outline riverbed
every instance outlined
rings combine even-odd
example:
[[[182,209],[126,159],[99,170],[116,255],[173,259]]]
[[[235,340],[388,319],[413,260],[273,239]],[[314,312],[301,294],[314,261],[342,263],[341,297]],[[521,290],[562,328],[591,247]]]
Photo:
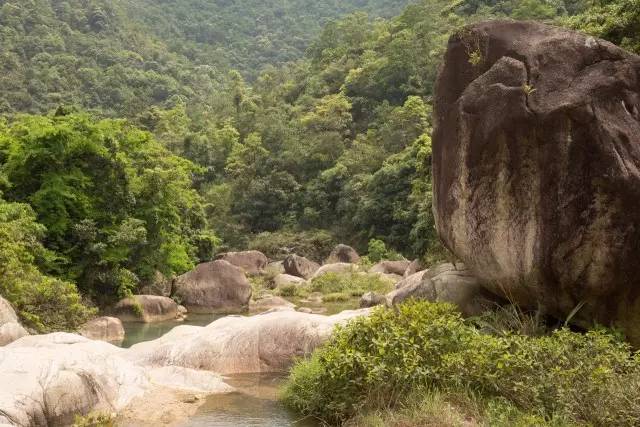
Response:
[[[225,382],[237,389],[237,392],[224,395],[211,395],[190,419],[178,425],[185,427],[284,427],[288,426],[303,427],[318,427],[321,423],[310,419],[302,419],[282,405],[278,400],[278,391],[285,378],[285,373],[279,374],[246,374],[225,376]],[[224,316],[221,315],[210,315],[190,314],[185,321],[180,322],[172,321],[152,323],[125,323],[125,339],[121,345],[127,348],[137,343],[152,340],[158,338],[177,326],[184,325],[205,326]]]

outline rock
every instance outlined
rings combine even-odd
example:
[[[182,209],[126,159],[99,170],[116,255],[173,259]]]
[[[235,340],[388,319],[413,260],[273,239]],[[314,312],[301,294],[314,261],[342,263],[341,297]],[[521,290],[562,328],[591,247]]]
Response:
[[[182,305],[178,305],[178,313],[183,316],[186,316],[188,314],[188,310]]]
[[[111,314],[124,322],[141,322],[148,323],[157,322],[175,319],[178,315],[178,306],[176,302],[170,298],[166,297],[151,295],[137,295],[119,301],[111,311]]]
[[[435,102],[435,130],[433,140],[433,184],[435,224],[442,240],[483,282],[488,289],[529,308],[540,305],[548,313],[562,319],[581,303],[585,303],[573,320],[623,327],[633,344],[640,345],[640,292],[636,289],[639,282],[640,225],[640,58],[607,42],[572,31],[533,22],[497,21],[475,24],[451,38],[438,81]],[[481,56],[477,66],[469,61],[470,48]]]
[[[374,292],[366,292],[361,298],[359,304],[361,308],[366,308],[373,307],[379,305],[383,305],[386,303],[386,299],[384,295],[380,295]]]
[[[420,259],[415,259],[417,260],[412,261],[407,268],[403,274],[403,277],[406,278],[414,274],[424,270],[426,269],[426,267]]]
[[[72,425],[75,414],[86,414],[92,411],[113,412],[123,409],[132,398],[145,392],[148,382],[143,369],[119,357],[123,350],[104,342],[94,341],[73,334],[53,334],[41,336],[30,336],[20,339],[5,347],[0,348],[0,376],[4,386],[0,387],[0,425],[4,424],[25,426]],[[71,340],[67,336],[76,337]]]
[[[296,305],[292,303],[281,297],[277,296],[268,295],[261,298],[251,302],[249,307],[251,312],[262,312],[270,310],[276,308],[287,308],[294,309]]]
[[[133,345],[126,356],[141,365],[162,366],[179,366],[187,368],[202,369],[225,375],[241,373],[284,372],[291,366],[295,359],[309,355],[312,351],[327,340],[336,324],[342,324],[355,317],[365,315],[370,312],[366,310],[347,311],[333,316],[302,313],[294,310],[274,311],[249,317],[239,316],[227,316],[216,321],[205,327],[187,326],[178,326],[159,339]]]
[[[434,302],[447,302],[456,305],[464,316],[474,316],[480,314],[493,306],[495,299],[490,293],[485,290],[478,279],[467,269],[461,264],[457,268],[450,264],[445,264],[451,267],[440,267],[435,270],[436,275],[431,275],[428,271],[417,273],[406,280],[406,284],[387,294],[386,299],[388,306],[396,305],[410,298],[423,299]]]
[[[341,274],[345,273],[358,272],[359,269],[357,265],[352,264],[348,263],[333,263],[331,264],[326,264],[322,266],[313,274],[312,279],[316,278],[328,273],[334,273]]]
[[[169,297],[171,295],[172,287],[172,281],[165,276],[160,272],[156,271],[152,280],[141,288],[139,294],[144,295],[152,295]]]
[[[307,307],[301,307],[296,310],[302,313],[309,313],[307,314],[313,313],[313,310],[311,308]]]
[[[12,306],[5,299],[0,296],[0,346],[6,345],[24,336],[29,334],[19,322],[18,318]]]
[[[360,257],[356,251],[352,247],[342,244],[338,244],[332,251],[329,256],[325,263],[327,264],[336,263],[349,263],[356,264],[360,261]]]
[[[398,275],[402,277],[409,266],[410,262],[406,260],[401,260],[397,261],[382,261],[374,265],[368,272],[375,273],[394,274]]]
[[[284,262],[282,261],[275,261],[277,262],[272,262],[267,265],[266,271],[268,272],[272,272],[275,274],[285,274]]]
[[[286,274],[280,274],[275,276],[273,280],[276,288],[281,288],[287,286],[299,286],[305,284],[306,280],[300,277],[290,275]]]
[[[286,273],[290,275],[307,279],[311,278],[315,272],[321,267],[316,263],[304,257],[302,257],[294,254],[290,255],[284,260],[283,265]]]
[[[173,406],[184,391],[202,394],[225,393],[233,391],[219,376],[212,373],[171,366],[149,367],[123,357],[130,352],[104,342],[90,340],[79,335],[63,333],[29,336],[20,339],[5,347],[0,348],[0,377],[2,381],[0,388],[0,425],[40,426],[53,425],[72,425],[77,414],[125,412],[133,405],[141,415],[145,409],[139,409],[141,401],[150,408],[146,415],[151,419],[165,409],[152,405],[159,390],[163,391],[167,406]]]
[[[123,341],[125,337],[125,331],[121,320],[117,318],[103,316],[105,317],[99,317],[86,323],[79,328],[79,334],[89,339],[118,343]]]
[[[241,269],[224,260],[218,260],[198,265],[195,269],[176,278],[174,285],[174,294],[191,313],[226,313],[241,312],[247,310],[252,291],[251,286]]]
[[[251,276],[261,274],[265,269],[269,261],[267,257],[262,252],[254,250],[248,251],[223,253],[216,256],[216,260],[224,260],[237,267],[241,268],[246,274]]]
[[[427,269],[422,271],[418,272],[411,275],[396,283],[395,288],[398,289],[403,288],[407,286],[412,286],[417,285],[421,280],[422,282],[423,276],[427,273]]]

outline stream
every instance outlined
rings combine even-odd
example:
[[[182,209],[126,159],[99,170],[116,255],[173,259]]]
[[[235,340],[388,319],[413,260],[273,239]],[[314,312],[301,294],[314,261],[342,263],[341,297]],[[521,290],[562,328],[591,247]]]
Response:
[[[195,415],[181,425],[185,427],[284,427],[288,426],[303,427],[319,427],[319,423],[309,419],[300,420],[298,415],[290,411],[279,402],[277,398],[278,390],[285,378],[284,374],[244,374],[224,376],[225,382],[236,388],[237,392],[225,395],[212,395],[207,398],[205,403],[200,407]],[[190,314],[184,322],[171,321],[152,323],[124,323],[125,333],[125,339],[121,345],[127,348],[137,343],[152,340],[158,338],[177,326],[184,325],[204,326],[223,316],[219,315],[206,315]]]

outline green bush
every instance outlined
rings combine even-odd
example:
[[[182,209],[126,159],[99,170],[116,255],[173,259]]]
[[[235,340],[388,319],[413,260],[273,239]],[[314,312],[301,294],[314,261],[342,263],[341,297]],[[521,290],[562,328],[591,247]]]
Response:
[[[402,256],[396,252],[387,248],[385,243],[381,240],[375,239],[371,239],[368,244],[368,252],[366,257],[368,261],[372,263],[376,263],[385,260],[397,260],[402,259]]]
[[[292,231],[283,230],[274,232],[264,232],[255,236],[249,245],[249,249],[262,251],[269,259],[283,259],[288,255],[292,253],[320,262],[326,258],[337,243],[335,237],[329,232],[325,230],[309,230],[296,232]]]
[[[348,273],[326,273],[313,279],[307,287],[312,292],[319,292],[323,294],[328,294],[347,293],[354,297],[358,297],[367,292],[372,291],[381,293],[385,293],[391,290],[393,286],[392,282],[377,275],[373,274],[364,274],[353,272]]]
[[[285,403],[306,415],[310,415],[331,423],[343,422],[357,413],[396,406],[418,389],[429,388],[446,392],[474,393],[488,400],[503,399],[518,409],[546,419],[563,418],[592,425],[637,425],[640,420],[640,396],[623,390],[636,390],[640,381],[640,357],[630,352],[629,346],[605,331],[599,330],[581,334],[562,329],[542,337],[530,337],[515,334],[500,336],[482,334],[472,325],[467,324],[450,305],[425,302],[409,302],[394,309],[377,308],[370,317],[359,318],[338,329],[328,344],[315,352],[310,360],[299,362],[293,369],[283,395]]]
[[[27,204],[7,203],[0,198],[0,295],[11,303],[25,325],[40,332],[48,332],[56,330],[73,330],[96,312],[84,306],[76,287],[71,283],[42,274],[40,267],[48,264],[53,255],[39,243],[45,232],[44,227],[36,222],[35,213]]]

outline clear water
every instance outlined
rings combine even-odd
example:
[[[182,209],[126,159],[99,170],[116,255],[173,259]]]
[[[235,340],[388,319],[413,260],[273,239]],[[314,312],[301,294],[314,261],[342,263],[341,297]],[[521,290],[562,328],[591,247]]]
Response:
[[[283,375],[267,374],[244,374],[226,377],[226,382],[236,388],[238,392],[226,395],[213,395],[209,397],[204,405],[199,408],[198,412],[183,425],[187,427],[282,427],[286,426],[305,427],[315,427],[321,425],[314,420],[310,419],[300,419],[299,416],[285,408],[277,399],[278,388],[284,379]]]
[[[150,323],[128,322],[123,323],[125,331],[125,339],[120,345],[123,347],[128,348],[137,343],[153,340],[158,338],[165,334],[175,327],[182,325],[205,326],[222,317],[224,315],[206,314],[189,314],[186,320],[181,322],[169,321]]]
[[[278,390],[284,379],[284,374],[245,374],[239,375],[225,376],[225,382],[236,388],[237,392],[225,395],[210,395],[196,414],[182,425],[187,427],[317,427],[321,424],[312,419],[301,420],[299,416],[286,408],[277,400]],[[142,323],[124,323],[125,333],[125,339],[121,345],[127,348],[137,343],[156,339],[168,332],[173,328],[180,325],[186,325],[204,326],[224,316],[220,315],[203,315],[189,314],[186,320],[182,322],[169,321],[146,324]]]

